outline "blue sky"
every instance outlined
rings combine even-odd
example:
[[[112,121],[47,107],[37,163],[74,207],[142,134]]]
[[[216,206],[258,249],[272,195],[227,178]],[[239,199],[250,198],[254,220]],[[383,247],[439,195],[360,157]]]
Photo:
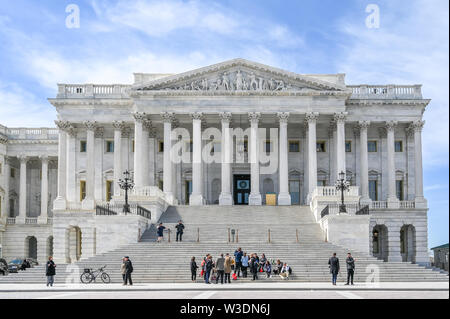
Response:
[[[54,126],[55,112],[46,99],[56,95],[56,83],[131,83],[133,72],[155,72],[176,73],[238,57],[244,58],[301,73],[346,73],[347,84],[423,84],[424,97],[433,99],[424,115],[426,123],[423,133],[425,194],[429,202],[429,247],[448,242],[449,209],[448,198],[449,186],[448,144],[449,118],[448,63],[449,59],[448,34],[449,25],[448,0],[370,1],[332,0],[276,1],[233,0],[209,1],[122,1],[0,0],[0,123],[7,126]],[[80,29],[65,28],[66,8],[71,3],[80,7]],[[366,28],[366,5],[374,3],[380,7],[380,28]]]

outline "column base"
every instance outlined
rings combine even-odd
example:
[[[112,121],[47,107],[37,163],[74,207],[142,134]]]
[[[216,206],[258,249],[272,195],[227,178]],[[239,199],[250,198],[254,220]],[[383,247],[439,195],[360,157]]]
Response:
[[[278,196],[278,205],[291,205],[291,197],[289,193],[280,193]]]
[[[93,199],[89,199],[85,198],[82,202],[81,204],[81,208],[84,210],[94,210],[95,208],[95,201]]]
[[[62,197],[58,197],[54,200],[53,205],[53,209],[56,210],[66,210],[67,204],[65,198]]]
[[[202,206],[204,203],[204,199],[202,195],[200,194],[191,194],[191,196],[189,198],[189,205],[192,206]]]
[[[39,216],[37,222],[39,224],[47,224],[48,222],[48,217],[46,216]]]
[[[388,198],[387,200],[387,204],[389,209],[399,209],[400,207],[400,201],[395,197],[393,198]]]
[[[424,197],[419,197],[415,198],[415,208],[424,208],[424,209],[428,208],[427,201]]]
[[[219,205],[223,205],[225,206],[229,205],[233,205],[233,198],[231,194],[232,193],[221,193],[219,197]]]
[[[249,198],[249,205],[252,206],[258,206],[262,205],[262,198],[260,193],[250,193]]]

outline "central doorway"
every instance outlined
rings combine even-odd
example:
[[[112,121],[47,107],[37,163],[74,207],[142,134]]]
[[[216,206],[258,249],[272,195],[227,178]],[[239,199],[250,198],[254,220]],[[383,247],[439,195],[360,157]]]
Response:
[[[234,174],[233,179],[234,193],[233,191],[234,203],[236,205],[248,205],[249,199],[249,195],[251,190],[250,187],[250,175],[235,175]]]

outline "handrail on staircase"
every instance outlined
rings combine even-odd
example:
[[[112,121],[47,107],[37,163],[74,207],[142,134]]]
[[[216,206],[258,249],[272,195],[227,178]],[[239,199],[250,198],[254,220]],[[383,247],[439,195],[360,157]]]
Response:
[[[197,230],[197,242],[200,242],[200,232],[198,227]]]
[[[298,229],[296,229],[296,242],[299,243],[299,238]]]
[[[271,232],[269,227],[268,232],[268,243],[271,243]]]
[[[324,218],[324,216],[329,215],[329,205],[327,205],[321,212],[321,218]]]

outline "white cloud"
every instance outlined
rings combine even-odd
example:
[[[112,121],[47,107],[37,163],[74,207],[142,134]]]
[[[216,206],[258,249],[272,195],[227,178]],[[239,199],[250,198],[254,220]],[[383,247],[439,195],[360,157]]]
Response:
[[[423,97],[432,99],[424,115],[426,123],[423,133],[423,146],[424,166],[429,167],[448,164],[449,103],[448,78],[448,35],[449,21],[447,0],[439,1],[417,0],[409,3],[407,8],[400,6],[397,2],[385,1],[380,6],[380,13],[381,21],[379,29],[369,29],[365,27],[364,20],[347,19],[341,21],[340,29],[347,37],[344,41],[349,44],[344,47],[344,55],[337,59],[338,71],[347,73],[347,83],[398,84],[423,84]]]
[[[448,189],[448,185],[438,184],[434,184],[432,185],[428,185],[424,187],[424,191],[427,192],[435,190],[444,190]]]

